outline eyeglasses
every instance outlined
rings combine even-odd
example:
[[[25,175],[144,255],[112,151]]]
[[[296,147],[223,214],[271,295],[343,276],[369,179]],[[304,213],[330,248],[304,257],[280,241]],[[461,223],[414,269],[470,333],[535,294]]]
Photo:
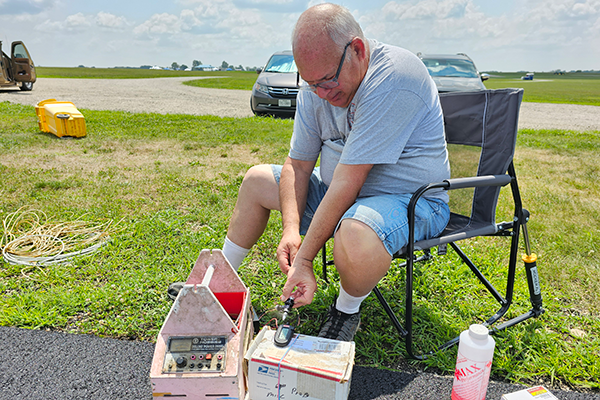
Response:
[[[303,81],[300,85],[300,89],[304,90],[308,90],[316,92],[318,87],[323,89],[330,90],[338,86],[339,86],[338,78],[341,72],[346,53],[348,46],[353,42],[351,41],[346,44],[338,67],[335,76],[331,79],[321,82],[314,84],[309,84]]]

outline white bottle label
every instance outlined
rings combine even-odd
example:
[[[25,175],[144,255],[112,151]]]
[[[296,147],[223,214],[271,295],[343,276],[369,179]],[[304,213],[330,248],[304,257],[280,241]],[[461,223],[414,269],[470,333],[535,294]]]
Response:
[[[490,373],[491,371],[492,361],[482,362],[477,362],[466,358],[459,353],[458,355],[451,398],[453,400],[485,400]]]

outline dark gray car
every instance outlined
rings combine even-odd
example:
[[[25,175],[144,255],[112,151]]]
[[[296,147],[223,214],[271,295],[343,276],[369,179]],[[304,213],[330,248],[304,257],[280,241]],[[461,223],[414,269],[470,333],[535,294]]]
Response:
[[[291,51],[282,51],[275,53],[271,56],[264,69],[258,71],[259,75],[252,89],[251,102],[251,109],[255,115],[273,115],[281,117],[293,117],[296,109],[296,97],[299,89],[298,84],[299,78],[296,65]]]
[[[472,91],[487,89],[482,82],[490,77],[486,74],[480,74],[475,66],[474,62],[465,53],[451,54],[426,54],[418,53],[417,55],[423,62],[427,68],[435,83],[439,92]]]

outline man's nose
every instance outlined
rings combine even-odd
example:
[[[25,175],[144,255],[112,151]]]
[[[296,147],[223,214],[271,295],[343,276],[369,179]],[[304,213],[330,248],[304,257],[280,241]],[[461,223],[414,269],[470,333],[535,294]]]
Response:
[[[325,99],[331,91],[333,89],[323,88],[317,85],[316,92],[316,93],[320,98]]]

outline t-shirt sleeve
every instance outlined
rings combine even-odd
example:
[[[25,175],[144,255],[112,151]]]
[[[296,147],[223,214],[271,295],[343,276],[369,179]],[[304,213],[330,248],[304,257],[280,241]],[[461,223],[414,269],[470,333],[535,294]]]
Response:
[[[299,91],[297,98],[297,109],[294,121],[294,129],[290,143],[289,157],[295,159],[305,161],[313,161],[318,159],[321,149],[322,142],[317,124],[317,118],[315,117],[314,106],[310,93]]]
[[[396,164],[411,136],[428,111],[428,107],[420,97],[412,91],[401,89],[390,89],[368,97],[359,103],[354,114],[354,122],[339,163],[348,164]]]

